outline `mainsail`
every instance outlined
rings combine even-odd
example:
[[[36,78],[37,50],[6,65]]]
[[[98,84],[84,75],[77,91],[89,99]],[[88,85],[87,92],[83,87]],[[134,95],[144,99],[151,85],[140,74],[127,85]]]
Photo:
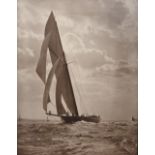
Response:
[[[78,111],[74,95],[70,77],[64,51],[63,50],[59,33],[56,21],[55,20],[53,12],[51,12],[51,13],[46,24],[45,31],[45,38],[42,45],[41,52],[39,60],[36,71],[41,79],[45,84],[45,87],[43,99],[43,108],[47,113],[47,105],[50,100],[48,95],[49,93],[52,82],[53,77],[55,74],[57,81],[56,88],[55,93],[56,91],[56,106],[58,114],[59,115],[65,114],[66,112],[65,108],[62,102],[62,98],[63,98],[67,107],[71,114],[78,115]],[[47,80],[46,79],[46,65],[47,49],[49,49],[51,59],[53,66],[50,71]]]

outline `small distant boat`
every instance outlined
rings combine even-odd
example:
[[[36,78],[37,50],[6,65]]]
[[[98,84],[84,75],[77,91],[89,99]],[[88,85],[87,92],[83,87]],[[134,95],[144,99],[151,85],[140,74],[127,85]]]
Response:
[[[55,20],[53,12],[51,12],[45,27],[45,36],[41,49],[40,56],[36,70],[37,73],[45,85],[45,87],[43,97],[43,109],[45,110],[45,114],[48,116],[53,116],[60,117],[64,122],[69,123],[73,123],[78,121],[82,121],[93,122],[98,123],[100,120],[100,116],[94,115],[79,115],[79,113],[73,89],[67,62],[66,60],[65,53],[62,46],[60,37],[56,21]],[[57,80],[55,93],[56,99],[56,104],[57,114],[52,114],[51,111],[47,111],[47,106],[51,101],[49,93],[54,75],[56,76],[56,80]],[[49,72],[47,79],[46,78],[46,62],[47,52],[48,48],[53,66]],[[67,111],[66,109],[67,106]]]
[[[137,119],[133,116],[132,117],[132,121],[136,122],[137,121],[139,120]]]

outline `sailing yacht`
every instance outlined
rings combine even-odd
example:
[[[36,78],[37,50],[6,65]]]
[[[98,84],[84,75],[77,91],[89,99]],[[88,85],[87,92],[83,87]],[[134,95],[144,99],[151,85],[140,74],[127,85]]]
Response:
[[[43,109],[45,110],[45,114],[49,116],[56,116],[61,117],[62,120],[67,123],[73,123],[79,121],[96,122],[97,124],[100,120],[100,116],[92,115],[79,115],[79,113],[73,89],[71,79],[69,72],[64,50],[63,49],[60,37],[58,27],[53,13],[52,11],[47,21],[45,28],[44,37],[45,35],[44,40],[42,44],[41,49],[39,60],[37,66],[36,71],[38,75],[45,85],[43,97]],[[51,102],[50,95],[49,93],[54,75],[55,75],[57,82],[56,84],[55,95],[57,114],[54,114],[47,110],[47,104]],[[52,63],[52,67],[48,74],[47,80],[46,77],[46,64],[47,52],[49,48],[49,51]],[[65,106],[68,108],[69,112],[67,112],[64,106],[63,100],[65,103]]]

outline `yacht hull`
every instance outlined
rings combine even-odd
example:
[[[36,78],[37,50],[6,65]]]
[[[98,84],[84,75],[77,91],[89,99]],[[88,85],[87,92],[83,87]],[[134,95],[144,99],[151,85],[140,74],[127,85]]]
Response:
[[[61,119],[66,123],[74,123],[79,121],[83,121],[90,122],[99,123],[100,121],[100,116],[92,115],[88,116],[61,116]]]

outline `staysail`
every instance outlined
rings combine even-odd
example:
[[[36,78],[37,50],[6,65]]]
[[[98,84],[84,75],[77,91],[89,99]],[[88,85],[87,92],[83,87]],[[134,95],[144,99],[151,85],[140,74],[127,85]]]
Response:
[[[37,72],[40,77],[45,84],[45,87],[43,99],[43,107],[45,111],[47,111],[48,97],[49,91],[51,86],[53,75],[55,74],[57,80],[55,94],[56,92],[56,103],[57,111],[59,115],[67,113],[66,112],[62,101],[62,97],[64,98],[65,104],[71,113],[75,115],[78,115],[78,111],[74,95],[70,77],[67,64],[66,62],[65,55],[63,50],[59,33],[57,25],[54,16],[53,12],[51,12],[51,13],[46,24],[45,31],[45,37],[41,50],[41,54],[37,68]],[[53,67],[49,73],[48,77],[46,82],[46,63],[47,51],[47,47],[49,50],[51,59],[53,66]]]

